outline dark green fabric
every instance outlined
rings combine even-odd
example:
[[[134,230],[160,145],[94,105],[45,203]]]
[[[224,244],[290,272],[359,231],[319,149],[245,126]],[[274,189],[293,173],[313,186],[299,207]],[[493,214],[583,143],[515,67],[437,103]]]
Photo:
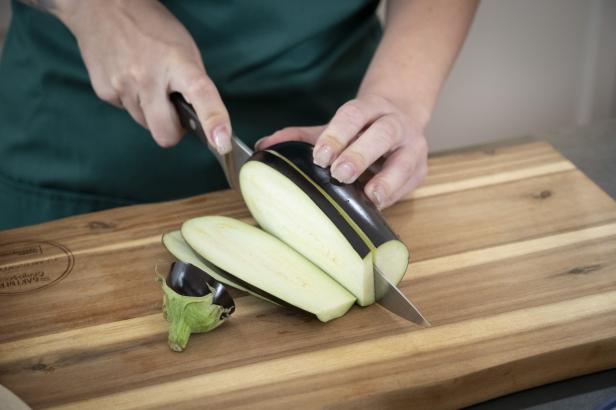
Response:
[[[97,99],[92,89],[74,38],[56,18],[13,1],[13,17],[0,64],[0,229],[35,223],[65,216],[123,205],[185,197],[227,187],[223,175],[212,155],[192,136],[186,137],[176,148],[160,149],[148,133],[133,121],[127,113]],[[235,132],[250,145],[259,138],[285,126],[319,124],[326,122],[338,106],[353,97],[381,36],[381,29],[374,12],[377,2],[353,0],[283,1],[176,0],[164,2],[192,34],[200,48],[209,74],[217,85],[230,112]]]

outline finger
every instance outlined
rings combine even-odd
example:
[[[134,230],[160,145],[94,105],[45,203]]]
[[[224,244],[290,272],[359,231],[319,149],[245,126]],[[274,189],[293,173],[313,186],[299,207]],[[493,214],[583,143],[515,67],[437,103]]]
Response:
[[[97,97],[102,100],[113,105],[118,108],[122,109],[124,108],[121,101],[119,93],[114,89],[107,77],[103,72],[97,71],[93,71],[90,73],[91,83],[92,87]]]
[[[280,130],[268,136],[262,138],[255,143],[255,148],[258,150],[263,150],[275,144],[287,141],[302,141],[314,145],[318,137],[325,127],[324,125],[322,126],[296,127],[288,127]]]
[[[161,86],[145,91],[141,103],[147,125],[153,137],[157,144],[164,148],[172,147],[178,143],[181,139],[183,132],[176,110],[168,98],[166,86]]]
[[[427,174],[427,165],[423,165],[418,167],[413,173],[409,179],[404,185],[385,201],[385,203],[378,209],[384,209],[389,207],[393,205],[403,198],[409,193],[413,191],[425,181]]]
[[[119,95],[112,90],[107,91],[107,90],[103,91],[97,91],[96,94],[100,99],[120,109],[124,109],[126,108],[123,104],[121,99]]]
[[[427,155],[427,147],[423,138],[421,138],[414,144],[409,144],[400,148],[387,158],[381,171],[372,178],[366,185],[364,190],[366,194],[375,204],[380,209],[389,206],[403,195],[401,192],[406,188],[414,186],[423,180],[427,171],[426,161]]]
[[[105,100],[105,101],[119,109],[125,109],[125,108],[120,98],[119,97],[115,97],[115,98],[107,100]]]
[[[134,76],[126,74],[124,75],[114,75],[110,77],[109,82],[110,88],[119,99],[120,106],[126,110],[137,123],[147,129],[147,125],[144,114],[141,107],[140,100],[140,92],[143,88],[141,85],[141,78],[138,79]]]
[[[120,97],[121,105],[130,114],[133,119],[143,127],[147,129],[147,123],[143,112],[140,103],[138,94],[132,95],[128,92],[126,92]]]
[[[334,178],[343,183],[352,183],[373,163],[383,155],[398,148],[404,136],[404,128],[399,119],[395,116],[390,114],[381,117],[377,120],[347,148],[343,151],[333,163],[331,169],[331,173]]]
[[[365,99],[355,99],[346,103],[339,108],[315,144],[314,155],[314,162],[318,165],[324,167],[329,166],[344,149],[364,128],[386,112],[387,104]]]
[[[172,91],[177,91],[183,94],[187,101],[193,105],[209,143],[221,154],[225,154],[231,151],[231,128],[229,116],[216,87],[203,69],[192,67],[187,69],[179,70],[177,74],[170,79],[169,85]]]
[[[133,119],[143,127],[147,129],[147,126],[143,112],[140,105],[139,96],[139,91],[136,83],[125,76],[113,76],[110,80],[109,87],[102,86],[96,95],[115,106],[126,110]]]

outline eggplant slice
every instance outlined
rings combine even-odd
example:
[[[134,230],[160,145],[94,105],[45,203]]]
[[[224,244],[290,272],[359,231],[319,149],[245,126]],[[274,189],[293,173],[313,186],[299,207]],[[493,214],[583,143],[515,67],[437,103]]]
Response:
[[[319,268],[276,237],[251,225],[231,218],[219,216],[207,216],[188,220],[182,225],[181,234],[190,247],[208,261],[242,281],[242,284],[249,284],[286,303],[313,314],[325,322],[343,315],[348,311],[355,301],[353,295]]]
[[[248,293],[254,296],[274,304],[284,306],[290,308],[296,307],[250,284],[224,271],[199,255],[189,246],[183,238],[179,230],[166,233],[163,236],[163,243],[167,250],[179,260],[193,265],[199,268],[218,281],[227,285]]]
[[[163,235],[162,240],[163,244],[169,252],[179,260],[193,265],[199,268],[218,281],[222,283],[240,290],[248,292],[248,290],[235,282],[230,280],[210,263],[197,254],[186,242],[183,238],[179,230],[166,233]]]
[[[243,197],[252,215],[262,228],[276,236],[317,265],[351,292],[362,306],[374,303],[375,299],[372,260],[393,283],[398,284],[406,272],[409,260],[409,251],[389,226],[382,215],[365,194],[360,183],[342,184],[333,179],[328,168],[321,168],[313,163],[312,145],[302,142],[292,141],[275,145],[264,151],[257,151],[242,167],[240,173],[240,184]]]

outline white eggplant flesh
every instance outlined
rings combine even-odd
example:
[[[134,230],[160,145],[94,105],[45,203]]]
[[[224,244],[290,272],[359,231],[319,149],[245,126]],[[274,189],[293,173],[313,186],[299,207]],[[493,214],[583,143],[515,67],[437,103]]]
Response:
[[[387,278],[395,285],[399,284],[404,276],[409,265],[409,252],[407,247],[399,240],[390,240],[378,246],[374,252],[375,258],[375,263]]]
[[[180,261],[191,264],[204,271],[218,281],[224,284],[246,292],[252,293],[249,290],[234,282],[220,275],[214,270],[209,267],[200,255],[199,255],[186,243],[179,230],[166,233],[163,236],[162,241],[167,250]]]
[[[353,294],[361,305],[368,305],[374,302],[374,284],[371,253],[363,259],[354,249],[337,227],[310,197],[292,181],[276,170],[260,162],[249,161],[242,168],[240,175],[240,183],[243,197],[252,215],[262,228],[281,239],[322,269]]]
[[[242,280],[290,304],[315,315],[324,322],[340,317],[348,311],[355,301],[353,295],[314,264],[279,239],[251,225],[231,218],[219,216],[206,216],[189,220],[182,225],[181,232],[183,238],[193,250],[221,269]]]

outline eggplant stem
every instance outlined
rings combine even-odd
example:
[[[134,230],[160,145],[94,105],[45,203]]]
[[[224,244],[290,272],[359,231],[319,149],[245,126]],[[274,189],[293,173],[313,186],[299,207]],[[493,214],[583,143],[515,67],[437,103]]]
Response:
[[[189,325],[182,319],[176,319],[170,323],[169,332],[168,342],[169,346],[173,351],[178,352],[182,352],[186,347],[191,334],[191,329]]]

